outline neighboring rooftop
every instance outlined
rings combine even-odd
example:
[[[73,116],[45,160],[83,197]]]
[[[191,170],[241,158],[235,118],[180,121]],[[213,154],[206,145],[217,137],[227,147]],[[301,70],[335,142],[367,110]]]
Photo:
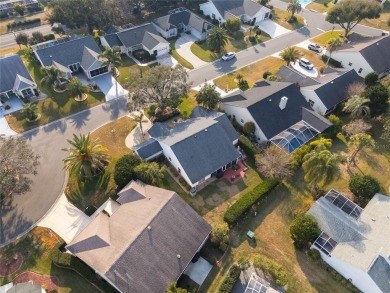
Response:
[[[178,279],[211,231],[211,227],[187,204],[174,192],[133,181],[119,192],[117,201],[120,205],[109,211],[100,212],[92,221],[72,242],[68,244],[67,249],[95,270],[106,277],[119,289],[123,292],[163,292],[170,283]]]
[[[225,19],[234,16],[239,17],[242,15],[247,15],[253,17],[258,11],[262,9],[267,12],[269,9],[251,0],[210,0],[214,5],[219,12]]]
[[[35,83],[32,78],[25,66],[19,55],[6,55],[4,56],[0,56],[0,93],[5,92],[16,89],[22,89]]]
[[[298,85],[302,87],[316,85],[320,82],[311,77],[309,77],[289,66],[283,65],[275,75],[279,76],[284,82],[290,82],[300,84]]]

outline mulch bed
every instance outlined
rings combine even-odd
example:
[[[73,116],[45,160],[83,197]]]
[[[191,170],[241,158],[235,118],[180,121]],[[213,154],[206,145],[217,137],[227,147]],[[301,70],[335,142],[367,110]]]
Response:
[[[5,277],[14,274],[21,266],[23,262],[23,255],[22,257],[21,253],[16,253],[15,256],[15,258],[11,257],[12,258],[0,258],[0,277]]]
[[[14,284],[27,282],[31,281],[35,284],[41,284],[43,288],[44,288],[48,291],[57,290],[58,292],[59,282],[58,277],[54,276],[42,275],[31,272],[24,272],[18,276],[13,280]]]

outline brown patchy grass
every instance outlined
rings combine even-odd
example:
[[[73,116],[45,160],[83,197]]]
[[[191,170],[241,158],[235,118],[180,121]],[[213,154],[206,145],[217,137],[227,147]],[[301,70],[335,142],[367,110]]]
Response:
[[[390,0],[388,0],[383,4],[383,8],[379,18],[375,19],[366,19],[361,22],[362,25],[364,25],[379,29],[384,30],[390,31],[390,26],[388,22],[390,21]]]
[[[313,38],[310,41],[317,44],[321,46],[326,46],[329,40],[333,39],[334,38],[338,38],[339,36],[344,34],[344,31],[340,30],[335,30],[333,31],[328,31]]]
[[[287,22],[291,18],[291,14],[288,12],[275,7],[274,6],[272,13],[272,20],[274,21],[285,28],[291,30],[295,30],[299,28],[304,26],[304,18],[301,16],[296,14],[294,15],[297,19],[297,21],[292,23]]]
[[[241,74],[248,82],[251,87],[256,81],[257,81],[263,78],[264,72],[268,71],[274,74],[278,71],[281,66],[285,64],[285,62],[278,58],[270,56],[263,59],[257,62],[242,68],[226,75],[220,77],[214,80],[216,86],[224,90],[231,90],[237,88],[237,84],[236,83],[235,78],[237,74]]]
[[[8,32],[7,25],[8,23],[12,23],[15,21],[27,20],[37,18],[41,19],[41,25],[48,24],[46,12],[41,12],[36,14],[35,14],[24,17],[18,18],[14,18],[1,21],[0,22],[0,35],[9,33]]]
[[[300,52],[301,56],[302,57],[307,59],[318,69],[325,66],[325,62],[323,62],[319,54],[316,54],[315,52],[299,47],[294,47],[296,50]]]
[[[309,3],[305,8],[310,10],[314,10],[318,12],[323,13],[327,12],[334,4],[333,5],[333,0],[316,0],[316,1]],[[325,2],[326,4],[328,6],[325,6]]]

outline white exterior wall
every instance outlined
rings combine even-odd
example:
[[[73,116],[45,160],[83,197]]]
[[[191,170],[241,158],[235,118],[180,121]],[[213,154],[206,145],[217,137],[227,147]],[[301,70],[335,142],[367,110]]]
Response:
[[[219,22],[224,23],[225,21],[223,17],[216,8],[212,2],[208,2],[206,3],[200,4],[200,10],[202,10],[204,14],[204,15],[208,15],[211,19],[213,19],[212,14],[216,15],[215,16],[215,19],[221,21]]]
[[[352,52],[336,51],[331,54],[331,58],[336,60],[340,62],[343,67],[349,70],[353,68],[360,76],[364,78],[367,74],[374,71],[362,55],[358,52]],[[359,73],[360,68],[361,69],[363,70]],[[353,63],[350,66],[349,63]]]
[[[260,127],[253,118],[252,116],[247,109],[248,108],[244,108],[228,105],[222,103],[220,104],[221,110],[225,111],[227,115],[235,116],[236,121],[242,126],[247,122],[252,122],[255,124],[256,128],[255,135],[261,140],[258,142],[264,142],[268,141],[267,137],[265,136]]]
[[[157,50],[157,56],[161,56],[169,53],[169,43],[159,43],[158,45],[151,50],[148,50],[148,49],[144,47],[144,49],[150,53],[150,54],[154,54],[154,51]]]
[[[265,19],[265,13],[267,13],[261,10],[259,10],[252,18],[252,19],[256,17],[256,19],[255,24],[260,22],[261,21]]]
[[[301,92],[302,94],[305,98],[308,103],[310,99],[311,100],[314,102],[313,107],[312,107],[314,111],[323,115],[327,112],[328,109],[325,106],[317,95],[313,90],[309,90],[302,88],[301,87]]]
[[[365,293],[384,293],[380,289],[368,274],[368,273],[361,270],[355,267],[336,257],[332,256],[330,257],[320,251],[321,256],[323,260],[339,273],[346,279],[351,279],[352,281],[351,283],[355,286],[361,291]],[[311,247],[318,250],[315,246]]]

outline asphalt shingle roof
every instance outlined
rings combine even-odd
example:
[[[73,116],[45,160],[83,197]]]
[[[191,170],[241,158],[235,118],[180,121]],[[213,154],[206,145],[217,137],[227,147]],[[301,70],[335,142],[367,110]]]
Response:
[[[181,22],[186,25],[190,25],[193,28],[202,33],[208,29],[213,25],[190,11],[185,10],[179,12],[173,13],[153,20],[153,24],[154,23],[161,28],[166,31],[173,28],[178,26]]]
[[[225,18],[225,13],[227,13],[238,17],[245,14],[246,15],[252,17],[261,9],[266,9],[268,12],[268,9],[261,5],[251,0],[211,0],[211,1],[217,9],[221,15]]]
[[[137,145],[135,149],[140,158],[145,159],[149,158],[153,156],[162,151],[162,149],[158,141],[157,141],[153,139],[150,139],[141,144]]]
[[[101,50],[96,42],[92,36],[87,36],[76,39],[70,40],[66,42],[60,43],[55,43],[56,41],[50,42],[54,45],[43,48],[37,47],[36,52],[43,64],[43,66],[52,66],[54,61],[64,66],[68,66],[72,64],[81,63],[83,58],[84,52],[84,48],[88,48],[98,54],[101,53]]]
[[[290,82],[299,84],[302,87],[315,85],[320,83],[319,82],[313,78],[307,76],[301,73],[290,67],[283,65],[275,75],[279,76],[284,82]]]
[[[30,84],[35,83],[26,68],[19,55],[11,55],[9,56],[0,56],[0,92],[6,92],[13,89],[16,81],[19,80],[18,88],[22,88],[20,82],[23,82],[23,84]]]
[[[102,211],[66,248],[94,269],[103,274],[122,292],[136,293],[147,292],[164,292],[170,283],[177,280],[183,272],[211,231],[211,226],[174,192],[133,181],[119,193],[119,200],[123,203],[109,216]],[[89,244],[84,246],[82,251],[78,246],[81,242],[90,239]],[[104,222],[97,217],[104,217]],[[132,197],[129,201],[129,192]]]
[[[386,261],[384,257],[379,255],[372,266],[371,267],[368,273],[377,285],[382,291],[383,292],[390,292],[390,266],[388,262]]]

